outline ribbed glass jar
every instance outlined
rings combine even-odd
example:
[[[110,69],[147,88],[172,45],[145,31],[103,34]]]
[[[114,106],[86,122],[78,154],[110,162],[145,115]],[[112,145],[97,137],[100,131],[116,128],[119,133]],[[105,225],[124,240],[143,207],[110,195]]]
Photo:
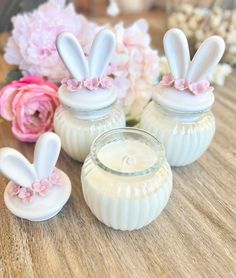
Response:
[[[84,197],[87,204],[95,216],[103,223],[115,229],[124,230],[132,230],[141,228],[154,220],[161,212],[167,204],[172,188],[172,175],[170,167],[165,157],[164,149],[157,139],[145,131],[133,128],[122,128],[109,131],[98,137],[93,143],[90,154],[86,159],[82,169],[81,179]]]
[[[106,131],[110,130],[114,128],[125,127],[125,115],[121,107],[116,103],[102,109],[90,111],[73,111],[66,107],[62,105],[58,107],[55,113],[54,120],[54,127],[55,131],[59,136],[62,143],[62,147],[67,154],[74,159],[83,162],[86,157],[89,153],[91,145],[94,139],[99,135]]]
[[[195,161],[203,154],[210,144],[215,132],[215,119],[213,114],[210,110],[206,111],[196,112],[193,113],[176,111],[167,109],[153,101],[151,101],[144,111],[141,120],[141,127],[152,134],[164,145],[168,162],[172,166],[182,166],[187,165]]]

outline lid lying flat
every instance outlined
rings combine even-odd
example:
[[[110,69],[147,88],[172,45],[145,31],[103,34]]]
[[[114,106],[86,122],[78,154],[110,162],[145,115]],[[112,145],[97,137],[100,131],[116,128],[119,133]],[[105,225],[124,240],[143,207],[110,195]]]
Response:
[[[173,87],[167,87],[159,84],[155,88],[153,94],[153,99],[162,106],[172,110],[176,110],[182,112],[198,112],[209,109],[213,104],[215,99],[214,94],[210,91],[202,94],[196,95],[191,94],[189,91],[180,91],[176,89]]]
[[[63,84],[59,89],[58,93],[60,101],[62,104],[71,108],[74,110],[95,110],[107,107],[108,106],[115,102],[117,98],[117,94],[115,90],[111,88],[112,89],[103,89],[99,88],[99,89],[92,91],[87,90],[89,89],[84,88],[77,91],[72,91],[74,92],[69,91],[67,87]]]
[[[33,200],[29,203],[23,203],[19,198],[15,196],[11,196],[9,193],[10,187],[12,186],[12,182],[9,182],[5,190],[4,195],[4,200],[7,207],[12,213],[21,218],[26,219],[32,221],[43,221],[49,219],[57,214],[62,208],[69,198],[71,193],[71,183],[67,175],[61,170],[57,169],[61,175],[62,181],[62,185],[56,185],[49,189],[49,192],[47,196],[43,196],[35,195]]]

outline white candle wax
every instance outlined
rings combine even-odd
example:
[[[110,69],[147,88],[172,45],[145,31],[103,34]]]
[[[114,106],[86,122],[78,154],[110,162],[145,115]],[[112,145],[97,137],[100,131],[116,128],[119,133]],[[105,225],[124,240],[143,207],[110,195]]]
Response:
[[[155,163],[157,159],[155,151],[149,146],[143,142],[132,139],[124,139],[126,140],[121,140],[110,143],[104,146],[98,153],[98,157],[101,162],[107,167],[111,168],[113,170],[121,172],[125,172],[129,173],[134,172],[144,171]]]

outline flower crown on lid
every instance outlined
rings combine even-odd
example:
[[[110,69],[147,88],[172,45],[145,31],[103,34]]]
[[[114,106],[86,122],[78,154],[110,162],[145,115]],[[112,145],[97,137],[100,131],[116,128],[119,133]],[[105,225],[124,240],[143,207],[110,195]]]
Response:
[[[174,28],[166,32],[163,41],[165,53],[167,58],[171,73],[163,76],[152,97],[160,104],[169,108],[184,111],[198,111],[207,109],[213,104],[214,100],[213,88],[206,79],[206,78],[214,69],[219,62],[223,55],[225,47],[224,40],[218,36],[211,36],[202,43],[191,61],[188,43],[186,36],[180,29]]]
[[[88,59],[86,58],[80,44],[77,39],[73,34],[66,32],[61,33],[57,38],[56,44],[58,52],[62,60],[72,77],[73,78],[67,78],[62,80],[62,85],[59,90],[59,97],[61,102],[65,105],[75,110],[87,110],[100,109],[113,103],[117,97],[115,90],[112,89],[112,78],[105,75],[106,70],[115,49],[116,41],[113,32],[108,29],[102,29],[96,36],[93,42]]]
[[[4,195],[5,204],[11,212],[19,217],[34,221],[42,221],[50,218],[59,212],[70,196],[71,190],[71,184],[69,179],[65,173],[55,167],[60,151],[61,145],[60,138],[55,133],[49,132],[41,135],[36,144],[34,154],[34,161],[32,165],[21,153],[11,148],[4,148],[0,149],[0,172],[9,179],[11,180],[7,186]]]

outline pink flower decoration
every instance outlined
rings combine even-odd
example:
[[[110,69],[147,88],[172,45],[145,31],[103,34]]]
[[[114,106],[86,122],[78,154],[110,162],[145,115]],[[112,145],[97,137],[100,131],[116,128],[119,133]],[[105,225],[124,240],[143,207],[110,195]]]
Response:
[[[95,77],[90,79],[85,79],[83,83],[84,84],[84,88],[85,87],[89,90],[96,90],[99,86],[99,82],[98,78]]]
[[[48,190],[50,185],[50,183],[45,179],[43,180],[42,181],[33,183],[32,188],[33,189],[35,193],[37,193],[41,196],[46,196],[48,194]]]
[[[11,196],[15,196],[19,194],[21,187],[18,185],[14,183],[13,183],[9,191],[9,193]]]
[[[82,84],[81,82],[75,79],[68,79],[66,83],[69,90],[73,92],[74,91],[76,91],[81,88]]]
[[[54,113],[59,103],[57,92],[58,88],[55,84],[51,83],[40,77],[32,76],[30,77],[25,77],[17,81],[15,81],[2,88],[0,92],[0,115],[7,120],[12,121],[12,132],[18,140],[26,142],[35,142],[41,134],[47,131],[51,131],[53,128],[53,119]]]
[[[112,81],[114,80],[110,77],[106,76],[105,76],[103,77],[102,77],[99,79],[100,85],[103,89],[107,89],[112,87],[113,83]]]
[[[188,90],[189,85],[188,81],[184,79],[179,79],[174,81],[174,86],[177,90],[182,91],[186,90],[187,88]]]
[[[210,85],[209,81],[205,80],[203,81],[189,84],[189,90],[195,95],[196,95],[207,92],[207,91],[209,92],[213,91],[214,88],[210,86]]]
[[[167,74],[163,76],[161,81],[160,82],[161,85],[166,86],[172,86],[170,85],[174,84],[174,79],[172,75],[171,74]]]
[[[32,189],[28,188],[25,188],[24,187],[20,188],[20,190],[18,196],[22,201],[23,203],[27,203],[31,202],[32,198],[34,194],[34,191]]]
[[[49,178],[49,179],[51,183],[51,184],[56,185],[60,185],[61,181],[61,177],[59,172],[56,170],[54,170],[52,174]]]

